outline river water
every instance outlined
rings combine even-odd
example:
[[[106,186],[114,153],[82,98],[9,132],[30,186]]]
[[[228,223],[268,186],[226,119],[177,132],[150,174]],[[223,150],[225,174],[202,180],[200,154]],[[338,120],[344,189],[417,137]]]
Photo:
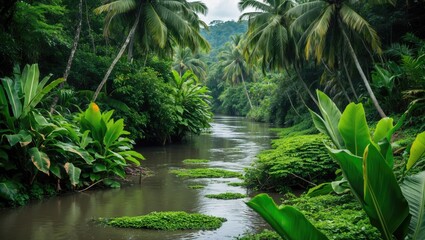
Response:
[[[272,136],[267,125],[248,121],[242,118],[219,116],[214,119],[210,133],[190,138],[186,143],[160,147],[146,147],[138,149],[146,158],[141,164],[153,171],[155,175],[143,179],[142,183],[138,184],[137,178],[128,186],[119,189],[87,191],[83,193],[74,193],[60,196],[41,201],[35,201],[25,206],[15,209],[0,210],[0,239],[34,239],[38,240],[51,239],[138,239],[155,240],[178,239],[233,239],[247,232],[254,232],[265,227],[265,222],[243,203],[249,199],[225,200],[209,199],[204,195],[229,192],[247,193],[245,188],[229,186],[228,183],[242,181],[236,178],[226,179],[217,178],[184,180],[169,173],[170,169],[189,167],[182,164],[183,159],[209,159],[208,167],[221,168],[229,170],[243,172],[244,168],[248,167],[260,151],[269,147]],[[226,218],[221,228],[211,231],[165,231],[130,229],[124,229],[102,226],[92,222],[91,219],[101,217],[133,216],[146,214],[154,211],[179,211],[196,212]],[[187,185],[196,183],[205,184],[206,188],[198,190],[189,189]]]

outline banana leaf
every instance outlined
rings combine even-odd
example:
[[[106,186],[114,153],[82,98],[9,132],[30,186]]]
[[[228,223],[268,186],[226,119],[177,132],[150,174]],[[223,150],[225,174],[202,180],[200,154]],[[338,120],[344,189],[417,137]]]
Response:
[[[75,186],[79,183],[80,173],[81,175],[81,169],[77,167],[76,167],[71,163],[67,162],[64,166],[64,168],[68,175],[71,183],[74,187]]]
[[[400,186],[403,193],[409,204],[409,208],[411,216],[412,216],[409,227],[409,235],[411,239],[416,240],[420,240],[425,239],[425,172],[421,172],[415,175],[406,177]]]
[[[377,145],[373,143],[366,148],[363,159],[364,191],[364,203],[363,207],[367,214],[370,220],[372,225],[378,228],[385,239],[389,240],[393,239],[392,234],[396,235],[397,239],[403,239],[404,232],[407,228],[410,220],[409,207],[407,202],[402,193],[395,176],[392,170],[386,162],[385,158],[380,152]]]
[[[49,157],[44,152],[38,151],[40,150],[36,147],[34,147],[28,150],[28,152],[31,158],[31,160],[37,169],[42,172],[48,175],[49,175],[50,161]]]
[[[407,162],[406,169],[407,171],[411,169],[418,160],[424,155],[425,151],[425,132],[421,132],[423,133],[418,134],[412,145],[410,150],[410,154],[409,158]]]
[[[350,103],[346,108],[343,113],[339,122],[338,127],[341,135],[344,140],[346,148],[356,156],[362,156],[365,148],[370,143],[371,139],[368,126],[366,121],[365,112],[362,104],[358,104]]]
[[[307,220],[303,214],[296,209],[290,206],[286,206],[280,207],[276,206],[275,202],[266,194],[259,194],[248,202],[246,204],[262,216],[282,238],[290,240],[324,240],[329,239],[316,228]]]

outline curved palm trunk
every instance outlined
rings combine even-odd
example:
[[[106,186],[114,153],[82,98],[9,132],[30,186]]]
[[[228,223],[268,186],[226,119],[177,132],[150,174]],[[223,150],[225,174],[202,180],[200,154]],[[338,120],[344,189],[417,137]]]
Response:
[[[357,102],[358,100],[359,99],[355,89],[351,78],[349,72],[344,58],[343,57],[343,62],[344,68],[349,84],[352,91],[356,99]]]
[[[298,116],[300,117],[300,115],[294,106],[289,94],[288,93],[287,91],[286,94],[292,108],[297,115]]]
[[[122,56],[124,53],[130,41],[133,36],[138,25],[141,13],[142,6],[141,4],[138,10],[136,19],[125,41],[117,55],[111,64],[104,77],[97,88],[93,97],[92,101],[95,102],[101,90],[105,84],[116,64]]]
[[[294,68],[298,77],[302,84],[305,89],[310,97],[314,102],[317,105],[315,106],[319,106],[319,105],[316,99],[307,85],[301,75],[298,68],[294,65]]]
[[[241,77],[245,92],[246,95],[250,106],[250,109],[254,108],[253,107],[248,91],[244,80],[243,74],[242,73]]]
[[[350,53],[359,72],[360,75],[365,85],[369,95],[373,103],[379,114],[382,118],[386,117],[385,113],[384,112],[380,106],[379,103],[376,98],[366,77],[361,67],[357,57],[353,48],[347,35],[343,29],[342,28],[342,32],[345,40],[346,41],[349,48]]]
[[[73,46],[71,50],[70,56],[69,56],[66,68],[63,76],[64,82],[60,83],[59,89],[63,88],[65,82],[66,82],[70,72],[73,61],[78,45],[80,37],[80,35],[82,27],[82,0],[80,0],[78,6],[79,11],[78,18],[78,23],[73,42]],[[54,99],[50,109],[50,113],[53,113],[57,104],[59,99],[59,97],[57,94]]]

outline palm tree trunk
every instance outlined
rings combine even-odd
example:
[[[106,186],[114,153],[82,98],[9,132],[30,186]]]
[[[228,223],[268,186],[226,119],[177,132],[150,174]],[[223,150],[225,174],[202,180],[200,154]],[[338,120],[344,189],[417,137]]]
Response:
[[[130,40],[134,34],[136,29],[139,22],[140,17],[141,13],[142,5],[141,5],[138,10],[136,19],[125,41],[117,55],[111,64],[104,77],[97,88],[93,97],[92,101],[95,102],[101,90],[105,84],[116,64],[122,56],[124,53],[130,41]]]
[[[247,89],[244,79],[243,74],[241,74],[241,77],[245,92],[246,95],[250,106],[250,109],[253,109],[253,106],[248,92]]]
[[[287,91],[286,94],[292,108],[297,115],[300,116],[300,115],[294,106],[289,94],[288,93]]]
[[[83,0],[85,1],[86,15],[86,19],[88,30],[89,35],[91,42],[93,50],[93,53],[96,53],[96,48],[93,35],[92,32],[91,26],[90,24],[88,11],[87,0]]]
[[[346,41],[351,55],[357,68],[362,79],[365,85],[369,95],[373,103],[379,114],[382,118],[385,118],[386,116],[375,96],[367,79],[362,69],[354,50],[347,35],[343,29],[342,28],[342,32],[345,40]]]
[[[301,82],[303,86],[307,92],[310,97],[316,105],[316,106],[320,106],[319,105],[316,99],[307,85],[301,75],[298,68],[294,64],[294,68],[296,72],[297,76]]]
[[[339,71],[337,71],[336,78],[336,80],[340,88],[348,102],[349,104],[351,101],[351,100],[347,93],[347,92],[344,87],[341,81],[340,80],[339,75]],[[335,74],[332,71],[327,65],[322,58],[322,63],[327,71],[331,74]]]
[[[345,72],[351,89],[356,99],[357,102],[358,100],[359,99],[355,89],[351,78],[345,61],[345,59],[343,56],[343,63]]]
[[[64,82],[60,83],[59,89],[63,88],[65,82],[66,82],[70,72],[72,64],[78,45],[80,37],[80,35],[82,27],[82,0],[80,0],[78,6],[79,11],[78,16],[78,23],[73,42],[73,46],[71,50],[70,56],[69,56],[66,68],[63,76]],[[54,99],[50,109],[50,113],[53,113],[57,104],[59,99],[59,95],[56,95]]]

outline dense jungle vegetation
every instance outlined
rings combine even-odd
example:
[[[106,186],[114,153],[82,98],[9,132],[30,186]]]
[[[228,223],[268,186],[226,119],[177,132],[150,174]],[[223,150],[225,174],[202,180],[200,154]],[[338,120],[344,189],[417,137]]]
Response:
[[[135,143],[164,145],[181,141],[190,134],[199,134],[210,126],[214,113],[241,116],[286,127],[273,143],[273,149],[261,153],[251,168],[247,168],[245,176],[246,185],[257,190],[287,192],[294,190],[309,191],[300,197],[288,198],[280,208],[266,194],[258,195],[247,204],[267,220],[277,233],[264,232],[267,239],[280,236],[286,239],[353,239],[360,236],[364,239],[424,239],[424,201],[425,103],[425,1],[375,0],[371,1],[323,0],[288,1],[284,0],[239,0],[240,10],[253,9],[243,13],[238,22],[217,20],[207,24],[198,17],[208,12],[203,1],[169,0],[138,1],[134,0],[101,1],[39,0],[1,1],[0,14],[0,192],[1,206],[25,204],[28,200],[71,190],[84,190],[93,186],[119,187],[128,167],[139,166],[144,157],[132,149]],[[325,214],[328,205],[345,214],[331,212]],[[343,223],[329,226],[322,221]]]

